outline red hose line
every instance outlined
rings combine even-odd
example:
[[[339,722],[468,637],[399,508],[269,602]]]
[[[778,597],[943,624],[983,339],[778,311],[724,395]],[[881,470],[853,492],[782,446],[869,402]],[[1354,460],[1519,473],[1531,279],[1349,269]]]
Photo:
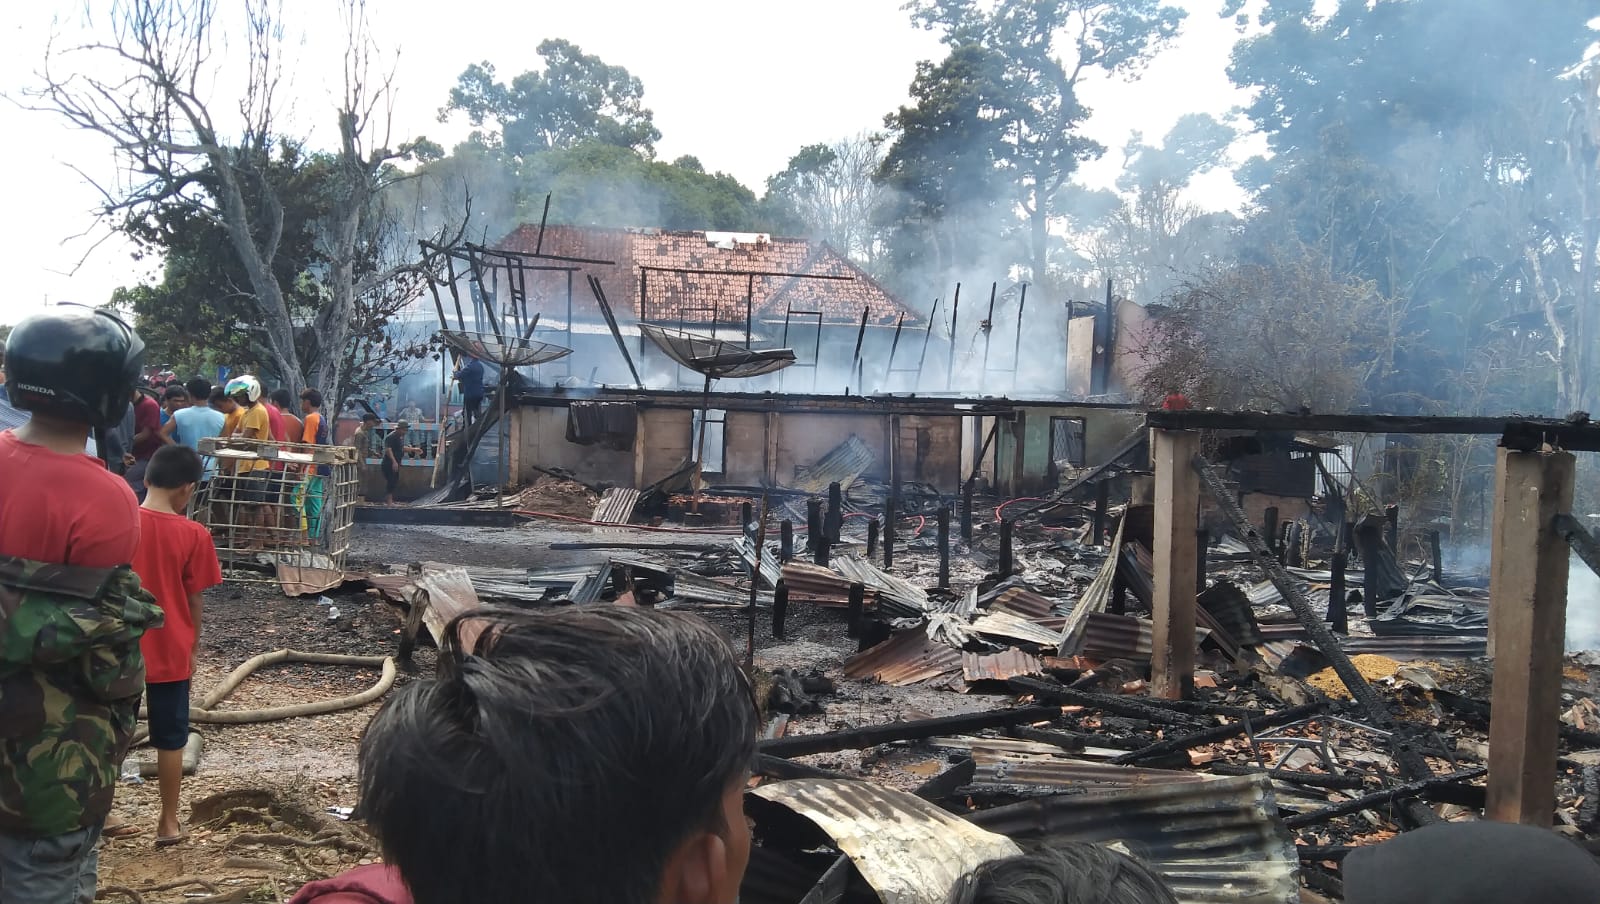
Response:
[[[997,522],[1001,520],[1001,514],[1003,510],[1011,505],[1022,502],[1038,501],[1044,497],[1023,497],[1012,499],[1005,502],[996,507],[994,511],[994,517]]]

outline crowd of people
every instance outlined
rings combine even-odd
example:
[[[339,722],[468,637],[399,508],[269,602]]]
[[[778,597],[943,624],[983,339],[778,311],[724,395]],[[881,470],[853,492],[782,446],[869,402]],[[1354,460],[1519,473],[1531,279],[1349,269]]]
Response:
[[[753,843],[744,805],[761,717],[749,679],[721,632],[694,615],[645,608],[597,606],[537,611],[477,610],[451,623],[435,676],[398,688],[372,719],[359,743],[359,813],[381,845],[384,861],[302,887],[290,904],[459,904],[516,900],[570,904],[736,904]],[[104,310],[57,308],[18,324],[7,341],[4,362],[6,404],[31,416],[0,435],[0,904],[90,904],[97,892],[97,852],[143,699],[157,758],[161,807],[153,843],[181,844],[181,758],[205,592],[222,580],[211,535],[185,514],[190,498],[208,478],[252,483],[252,492],[274,493],[271,466],[232,471],[204,461],[191,444],[210,434],[256,439],[299,433],[303,440],[327,442],[319,394],[307,390],[297,419],[250,377],[234,378],[218,392],[197,382],[163,391],[168,417],[138,412],[142,342],[131,328]],[[1350,904],[1582,901],[1598,896],[1600,868],[1589,853],[1545,829],[1472,822],[1429,827],[1351,854],[1343,871]],[[973,869],[950,891],[949,904],[1176,904],[1177,898],[1160,873],[1125,851],[1083,843],[1052,843]],[[114,463],[140,469],[137,484],[86,451],[92,434],[117,428],[132,413],[132,430]]]

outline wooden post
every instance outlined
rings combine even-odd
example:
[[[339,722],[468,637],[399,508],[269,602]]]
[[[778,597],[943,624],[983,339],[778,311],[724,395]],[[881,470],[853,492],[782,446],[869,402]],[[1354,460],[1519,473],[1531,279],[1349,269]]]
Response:
[[[868,521],[867,528],[866,550],[865,555],[869,560],[875,555],[880,529],[880,523],[878,519],[874,518]]]
[[[1488,763],[1489,771],[1485,815],[1490,819],[1547,827],[1553,822],[1569,560],[1569,547],[1555,526],[1555,516],[1570,509],[1573,497],[1574,456],[1566,452],[1517,452],[1497,449],[1497,487],[1504,488],[1496,501],[1496,521],[1501,527],[1491,554],[1491,620],[1496,638]]]
[[[827,541],[826,536],[820,539],[814,551],[813,561],[817,565],[825,567],[829,565],[832,544]]]
[[[1153,695],[1169,699],[1184,699],[1192,694],[1195,653],[1196,563],[1195,541],[1199,494],[1198,476],[1191,463],[1198,450],[1198,435],[1192,432],[1158,429],[1153,431],[1155,478],[1154,569],[1152,683]]]
[[[974,485],[970,481],[963,487],[960,517],[960,533],[963,540],[970,544],[973,536],[973,514],[974,492]]]
[[[1442,566],[1442,550],[1441,531],[1434,529],[1427,532],[1431,555],[1431,559],[1434,582],[1442,584],[1443,577]]]
[[[1101,545],[1105,534],[1107,510],[1109,502],[1109,480],[1101,480],[1096,486],[1096,498],[1092,524],[1091,545]]]
[[[1116,615],[1126,615],[1127,584],[1122,572],[1120,561],[1116,570],[1113,575],[1111,598],[1108,607],[1108,613]]]
[[[1348,634],[1348,620],[1346,586],[1346,572],[1348,556],[1346,552],[1337,552],[1332,558],[1329,603],[1327,613],[1327,620],[1332,626],[1331,630],[1338,634]]]
[[[1208,565],[1209,532],[1204,528],[1196,528],[1196,594],[1204,594],[1207,585]]]
[[[783,639],[785,635],[785,625],[788,602],[788,590],[786,582],[780,578],[774,589],[774,598],[772,616],[772,633],[774,638]]]
[[[864,584],[858,582],[850,584],[848,602],[847,636],[858,637],[862,634],[862,624],[864,608]]]
[[[747,501],[741,504],[741,524],[747,534],[751,533],[751,525],[754,517],[753,506],[751,502]]]
[[[893,566],[893,554],[896,535],[896,525],[897,507],[895,498],[892,496],[886,501],[885,508],[883,539],[883,565],[886,570]]]
[[[821,500],[813,497],[807,500],[807,548],[815,555],[817,548],[826,544],[823,527],[822,506]]]
[[[1354,543],[1354,521],[1345,521],[1342,526],[1341,531],[1340,548],[1347,552],[1355,555],[1359,558],[1359,552]]]
[[[1398,544],[1398,522],[1399,514],[1398,505],[1390,504],[1385,507],[1384,516],[1387,523],[1385,530],[1386,541],[1394,554],[1397,562],[1403,562]]]
[[[1263,517],[1264,517],[1262,538],[1268,550],[1275,552],[1279,549],[1279,509],[1274,506],[1264,508]]]
[[[999,577],[1004,580],[1012,576],[1014,569],[1013,542],[1013,519],[1001,519],[999,531],[1000,548],[999,553]]]
[[[793,535],[793,522],[789,519],[784,519],[780,526],[780,563],[786,563],[792,559],[794,546]]]
[[[840,540],[843,518],[843,497],[841,483],[833,482],[829,485],[828,508],[824,526],[824,534],[828,543],[836,545]]]
[[[939,508],[937,515],[937,540],[939,557],[938,576],[938,589],[946,591],[949,587],[950,540],[950,521],[951,511],[948,505]]]

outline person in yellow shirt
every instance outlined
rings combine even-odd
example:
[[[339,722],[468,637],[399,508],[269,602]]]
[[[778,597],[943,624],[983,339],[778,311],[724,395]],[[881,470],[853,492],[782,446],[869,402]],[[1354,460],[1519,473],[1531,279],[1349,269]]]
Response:
[[[236,463],[233,500],[240,504],[236,521],[246,527],[247,550],[259,550],[268,533],[272,513],[265,504],[273,497],[269,462],[263,459],[247,460]],[[238,439],[271,440],[270,418],[261,397],[261,384],[253,376],[243,375],[229,381],[224,392],[237,406],[238,419],[232,431],[228,433],[226,420],[224,429],[228,436]]]

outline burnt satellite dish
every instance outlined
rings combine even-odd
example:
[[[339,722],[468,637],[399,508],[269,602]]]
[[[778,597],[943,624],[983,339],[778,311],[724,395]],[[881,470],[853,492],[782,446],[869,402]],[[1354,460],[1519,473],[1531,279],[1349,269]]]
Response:
[[[670,358],[679,364],[710,379],[755,377],[775,372],[796,363],[796,356],[792,349],[784,348],[761,349],[748,347],[683,329],[640,323],[640,332],[649,338]]]
[[[560,359],[573,353],[571,348],[535,340],[512,336],[499,337],[483,333],[461,330],[441,329],[438,334],[444,343],[454,349],[479,359],[507,367],[533,366]]]

